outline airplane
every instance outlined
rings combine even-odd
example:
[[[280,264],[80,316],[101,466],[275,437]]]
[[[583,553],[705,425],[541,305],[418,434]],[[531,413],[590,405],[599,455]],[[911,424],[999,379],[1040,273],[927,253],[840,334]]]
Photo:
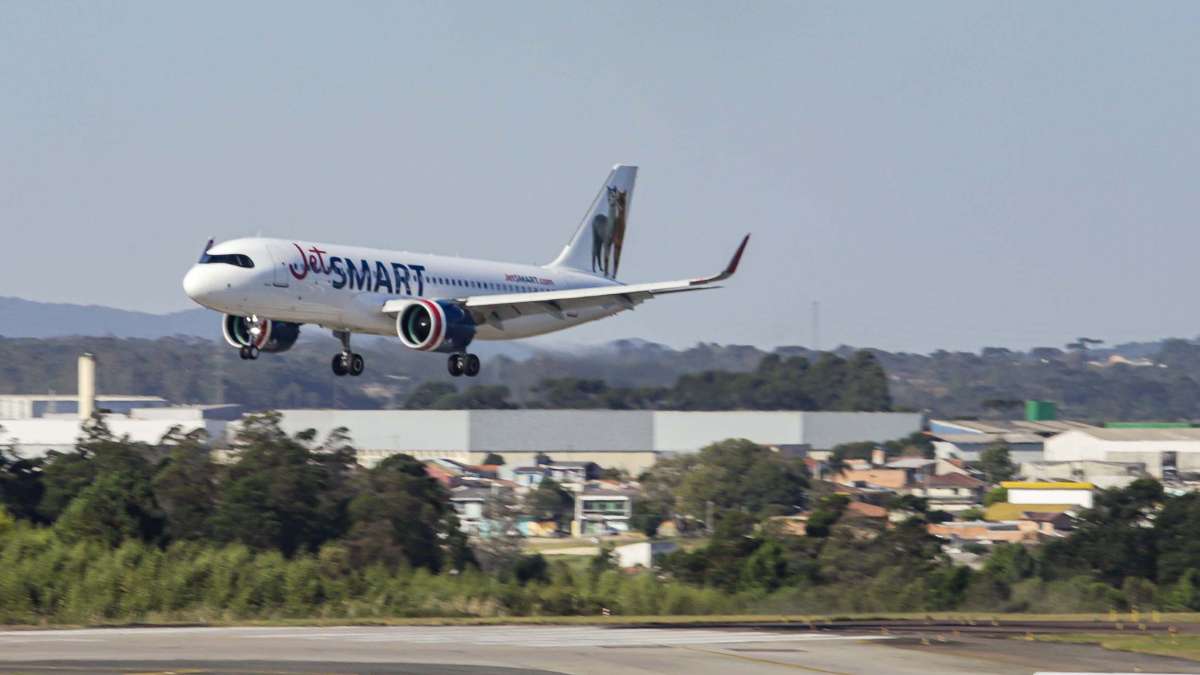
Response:
[[[751,235],[745,235],[725,269],[713,276],[673,281],[627,284],[617,281],[637,171],[637,166],[615,165],[571,239],[553,262],[538,266],[272,238],[241,238],[214,244],[210,238],[199,260],[183,277],[183,290],[195,303],[224,314],[221,324],[223,338],[245,361],[290,349],[299,337],[301,324],[314,324],[330,330],[343,346],[330,363],[335,376],[361,376],[365,359],[351,350],[351,333],[396,336],[407,349],[448,354],[447,367],[450,376],[477,376],[481,368],[479,357],[466,351],[474,340],[510,340],[554,332],[630,310],[646,300],[662,295],[710,289],[735,273]]]

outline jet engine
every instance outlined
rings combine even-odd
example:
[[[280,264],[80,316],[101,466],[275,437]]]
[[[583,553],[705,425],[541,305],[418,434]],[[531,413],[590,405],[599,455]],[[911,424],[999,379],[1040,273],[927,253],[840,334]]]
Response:
[[[421,299],[412,301],[397,314],[396,329],[402,344],[411,349],[423,351],[454,352],[463,352],[475,336],[476,325],[470,314],[456,303]]]
[[[253,346],[263,352],[273,353],[284,352],[291,348],[299,338],[300,324],[294,323],[261,319],[256,323],[252,318],[225,314],[222,320],[222,333],[226,342],[234,347],[244,347]]]

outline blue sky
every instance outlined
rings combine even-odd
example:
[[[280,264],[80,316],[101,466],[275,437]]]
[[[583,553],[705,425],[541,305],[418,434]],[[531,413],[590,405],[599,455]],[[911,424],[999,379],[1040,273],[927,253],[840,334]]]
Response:
[[[667,279],[719,270],[744,231],[755,233],[741,272],[724,290],[659,300],[619,317],[561,335],[574,343],[636,336],[681,346],[703,341],[769,345],[811,343],[810,303],[822,302],[821,341],[910,350],[1055,345],[1084,334],[1113,341],[1198,334],[1196,251],[1200,248],[1200,83],[1197,3],[431,3],[53,3],[0,1],[0,221],[5,247],[0,295],[163,312],[189,307],[178,281],[207,238],[261,234],[540,263],[557,255],[613,162],[642,166],[621,268],[626,281]]]

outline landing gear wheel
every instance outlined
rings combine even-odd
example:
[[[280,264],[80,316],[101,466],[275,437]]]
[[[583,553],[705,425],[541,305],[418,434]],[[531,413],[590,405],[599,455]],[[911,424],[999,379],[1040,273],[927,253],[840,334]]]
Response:
[[[259,355],[259,350],[256,346],[244,346],[239,349],[239,355],[242,360],[256,360]]]
[[[332,360],[331,365],[333,373],[337,376],[344,376],[348,373],[343,356],[340,354],[336,354]]]
[[[464,374],[469,377],[474,377],[479,374],[481,367],[480,359],[474,354],[466,354],[465,359]]]
[[[364,358],[359,354],[353,354],[350,356],[348,372],[352,376],[358,377],[363,373],[365,366]]]
[[[458,377],[464,374],[466,366],[466,359],[464,354],[453,354],[449,356],[447,364],[449,373],[451,376]]]

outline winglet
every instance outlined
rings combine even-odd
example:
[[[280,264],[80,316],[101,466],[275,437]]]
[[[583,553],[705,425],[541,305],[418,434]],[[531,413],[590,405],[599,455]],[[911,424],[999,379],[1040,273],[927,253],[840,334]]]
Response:
[[[744,237],[725,270],[720,274],[721,278],[727,278],[731,276],[736,272],[745,249],[750,238],[749,232]]]
[[[736,272],[745,249],[750,238],[750,233],[745,236],[724,270],[720,273],[711,277],[696,279],[690,282],[690,286],[704,285],[721,281],[730,277]]]

